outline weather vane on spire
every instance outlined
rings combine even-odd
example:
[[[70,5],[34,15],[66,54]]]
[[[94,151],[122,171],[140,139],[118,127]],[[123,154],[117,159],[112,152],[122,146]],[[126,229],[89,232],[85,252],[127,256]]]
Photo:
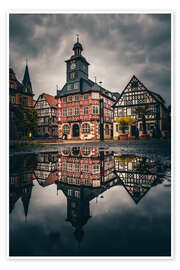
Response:
[[[77,42],[79,42],[79,34],[77,34]]]
[[[26,66],[28,63],[28,59],[26,55]]]

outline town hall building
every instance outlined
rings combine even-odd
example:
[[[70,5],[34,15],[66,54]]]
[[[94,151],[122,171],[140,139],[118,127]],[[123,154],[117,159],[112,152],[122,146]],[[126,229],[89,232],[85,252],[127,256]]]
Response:
[[[63,90],[57,90],[57,110],[58,132],[58,137],[61,138],[83,140],[100,139],[100,133],[103,139],[109,139],[113,137],[113,110],[112,105],[117,101],[117,93],[110,92],[88,78],[88,68],[89,64],[86,59],[82,55],[83,48],[77,37],[77,41],[73,47],[74,55],[70,57],[70,59],[66,60],[66,82],[62,89]]]

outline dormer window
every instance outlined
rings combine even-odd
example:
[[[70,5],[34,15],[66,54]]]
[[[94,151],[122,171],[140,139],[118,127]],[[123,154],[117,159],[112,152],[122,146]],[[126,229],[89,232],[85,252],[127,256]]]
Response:
[[[80,84],[76,82],[75,84],[74,82],[74,89],[78,89],[79,85]]]
[[[72,85],[70,83],[69,85],[68,83],[67,88],[68,91],[72,89]]]

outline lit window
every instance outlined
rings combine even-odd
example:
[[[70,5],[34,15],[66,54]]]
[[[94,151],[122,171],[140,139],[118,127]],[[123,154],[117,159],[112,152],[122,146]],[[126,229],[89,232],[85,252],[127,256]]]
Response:
[[[77,116],[79,115],[79,107],[75,107],[74,113],[76,117]]]
[[[99,113],[99,107],[97,106],[93,106],[93,113],[94,115],[98,115]]]
[[[93,167],[93,172],[96,173],[94,174],[99,173],[99,164],[94,164]]]
[[[82,125],[83,134],[84,133],[89,133],[90,131],[90,125],[86,123]]]
[[[84,108],[84,115],[88,115],[88,106],[87,106],[85,107]]]
[[[70,128],[69,125],[64,125],[63,128],[63,134],[68,134],[70,132]]]

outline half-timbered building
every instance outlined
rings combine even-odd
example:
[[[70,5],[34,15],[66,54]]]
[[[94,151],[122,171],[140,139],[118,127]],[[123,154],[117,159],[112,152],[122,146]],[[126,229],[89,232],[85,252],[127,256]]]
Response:
[[[64,134],[67,139],[80,139],[84,140],[95,139],[100,139],[100,119],[101,121],[101,129],[103,133],[104,138],[108,139],[112,138],[113,133],[113,110],[112,106],[117,99],[117,95],[105,89],[101,86],[88,78],[88,68],[89,64],[86,59],[82,55],[83,48],[81,44],[78,39],[73,47],[74,55],[69,59],[65,61],[67,66],[66,77],[66,83],[61,90],[57,90],[57,95],[58,107],[57,111],[58,123],[58,137],[62,138]],[[100,100],[102,100],[101,104],[101,112],[100,109]]]
[[[34,171],[34,173],[39,184],[44,187],[53,184],[57,179],[57,175],[56,177],[57,169],[57,152],[39,152],[37,156],[37,165]]]
[[[141,200],[150,189],[150,188],[158,182],[158,180],[164,171],[157,163],[156,161],[149,158],[131,155],[118,155],[116,154],[114,158],[114,163],[115,173],[119,180],[130,196],[136,204]]]
[[[57,137],[57,101],[54,97],[54,96],[44,93],[40,95],[37,100],[34,108],[37,110],[37,135],[40,137]]]
[[[142,133],[142,119],[138,115],[136,109],[141,107],[146,110],[145,114],[146,128],[148,134],[152,136],[153,134],[153,130],[157,128],[161,131],[165,130],[165,119],[167,115],[167,109],[165,105],[165,102],[162,97],[158,94],[146,88],[144,84],[135,76],[133,76],[127,85],[122,92],[119,98],[113,106],[114,110],[114,124],[113,133],[114,139],[118,138],[120,130],[120,125],[116,122],[117,118],[126,117],[130,117],[136,119],[132,126],[126,131],[131,136],[135,136],[135,126],[139,131],[139,135],[143,134]]]

